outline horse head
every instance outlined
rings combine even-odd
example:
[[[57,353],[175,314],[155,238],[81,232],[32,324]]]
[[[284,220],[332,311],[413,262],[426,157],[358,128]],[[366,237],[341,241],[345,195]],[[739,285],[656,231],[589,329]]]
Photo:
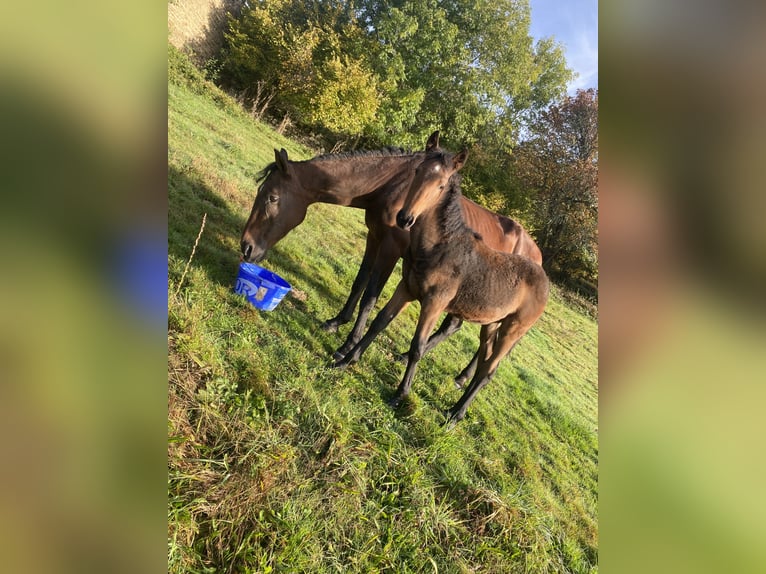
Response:
[[[403,229],[410,229],[420,215],[437,204],[439,199],[447,188],[450,178],[462,168],[467,158],[468,153],[465,149],[456,154],[439,151],[429,152],[423,162],[417,167],[403,206],[396,216],[397,225]]]
[[[285,149],[275,150],[275,161],[264,168],[257,178],[262,182],[258,189],[250,215],[242,233],[240,246],[244,260],[250,262],[257,262],[263,259],[269,249],[304,220],[310,202],[302,191],[302,186],[288,157]]]

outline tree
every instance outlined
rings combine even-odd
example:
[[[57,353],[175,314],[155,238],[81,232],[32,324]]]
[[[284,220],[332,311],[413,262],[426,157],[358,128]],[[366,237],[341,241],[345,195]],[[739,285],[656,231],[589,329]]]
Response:
[[[597,183],[598,169],[598,93],[595,89],[579,90],[574,97],[567,97],[540,113],[530,125],[529,136],[514,152],[514,171],[517,178],[533,195],[533,221],[537,242],[543,252],[544,266],[556,278],[595,297],[595,287],[598,277],[597,217],[598,207]]]
[[[351,3],[334,0],[254,0],[238,19],[231,20],[222,57],[221,79],[229,89],[239,92],[273,94],[272,108],[279,116],[287,113],[306,128],[341,137],[358,136],[365,145],[393,144],[417,146],[437,127],[455,147],[480,143],[490,155],[510,152],[527,117],[562,95],[572,73],[566,66],[562,48],[549,39],[534,42],[529,35],[530,12],[528,0],[425,0],[417,3],[400,0],[359,0]]]
[[[529,35],[530,12],[527,0],[425,0],[419,3],[400,0],[360,0],[356,13],[361,26],[373,41],[374,49],[379,55],[373,62],[373,68],[380,77],[384,77],[392,64],[397,71],[394,78],[398,91],[417,96],[418,104],[409,115],[410,125],[402,125],[419,142],[436,126],[451,140],[464,146],[482,142],[485,148],[504,148],[509,151],[517,139],[519,129],[529,113],[545,107],[553,100],[562,96],[572,73],[566,66],[563,50],[549,38],[535,43]]]
[[[364,51],[352,49],[353,44],[364,40],[364,36],[358,28],[343,3],[323,1],[305,2],[294,0],[262,0],[243,10],[240,19],[231,18],[223,52],[221,76],[226,88],[241,94],[252,102],[257,97],[270,100],[273,113],[278,116],[289,115],[295,123],[308,130],[343,137],[361,134],[377,117],[379,84],[367,61],[354,55]]]

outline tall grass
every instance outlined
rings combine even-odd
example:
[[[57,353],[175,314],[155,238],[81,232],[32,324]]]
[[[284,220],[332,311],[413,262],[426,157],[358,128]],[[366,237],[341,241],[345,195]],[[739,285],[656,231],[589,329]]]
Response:
[[[405,349],[414,330],[417,305],[397,319],[370,348],[360,363],[342,373],[329,368],[329,356],[346,333],[326,334],[317,327],[343,303],[363,250],[365,230],[361,211],[324,205],[312,206],[305,222],[272,249],[266,265],[290,281],[295,288],[273,313],[258,312],[231,291],[238,263],[238,239],[255,193],[254,174],[273,158],[273,148],[285,147],[293,158],[309,158],[312,152],[286,139],[237,108],[186,65],[182,56],[171,50],[169,81],[169,219],[168,570],[181,572],[597,572],[597,326],[593,318],[568,305],[555,287],[544,316],[519,344],[453,431],[444,430],[442,412],[461,396],[451,381],[475,351],[479,329],[469,325],[422,360],[413,388],[413,399],[397,413],[385,406],[404,370],[393,355]],[[205,212],[208,219],[186,277],[180,282]],[[391,280],[382,297],[389,297],[397,281]]]

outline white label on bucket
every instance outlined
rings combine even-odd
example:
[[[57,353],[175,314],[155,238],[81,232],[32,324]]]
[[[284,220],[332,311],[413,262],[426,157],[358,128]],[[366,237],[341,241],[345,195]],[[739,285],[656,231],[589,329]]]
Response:
[[[238,278],[235,287],[235,292],[239,294],[245,295],[247,297],[251,297],[259,291],[258,286],[247,280],[246,279]]]

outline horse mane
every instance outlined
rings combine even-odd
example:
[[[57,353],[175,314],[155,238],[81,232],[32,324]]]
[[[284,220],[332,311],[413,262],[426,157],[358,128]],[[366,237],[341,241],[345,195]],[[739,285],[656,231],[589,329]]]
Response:
[[[322,154],[308,160],[304,160],[294,163],[304,163],[314,161],[319,161],[340,160],[358,158],[393,157],[401,157],[415,154],[411,149],[390,146],[376,150],[357,150],[345,152]],[[260,184],[268,178],[273,173],[278,170],[277,162],[271,162],[256,174],[256,183]]]
[[[308,161],[322,161],[340,159],[367,158],[384,157],[396,157],[409,155],[413,154],[412,150],[399,147],[390,146],[376,150],[356,150],[345,152],[321,154]]]

